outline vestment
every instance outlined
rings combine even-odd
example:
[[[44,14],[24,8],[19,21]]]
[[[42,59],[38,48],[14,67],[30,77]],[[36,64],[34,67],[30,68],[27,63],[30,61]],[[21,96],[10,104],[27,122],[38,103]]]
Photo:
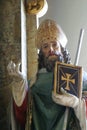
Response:
[[[37,79],[36,83],[32,86],[31,91],[33,98],[32,116],[32,123],[31,127],[32,129],[30,130],[56,130],[60,129],[63,130],[64,126],[64,120],[66,107],[64,106],[62,106],[53,102],[52,97],[53,81],[53,73],[51,72],[47,73],[49,72],[44,73],[42,73],[44,72],[38,73],[37,78]],[[69,108],[69,112],[67,128],[66,130],[81,130],[79,122],[75,114],[73,109],[71,108]]]
[[[53,73],[40,73],[38,76],[37,82],[35,84],[32,88],[33,102],[33,122],[34,120],[33,129],[31,130],[56,130],[60,129],[63,130],[63,127],[65,112],[66,107],[65,106],[61,106],[57,104],[55,104],[52,100],[52,93],[53,85],[52,87],[53,81]],[[80,130],[79,122],[78,121],[76,117],[72,108],[70,108],[68,120],[69,120],[68,123],[67,130]]]

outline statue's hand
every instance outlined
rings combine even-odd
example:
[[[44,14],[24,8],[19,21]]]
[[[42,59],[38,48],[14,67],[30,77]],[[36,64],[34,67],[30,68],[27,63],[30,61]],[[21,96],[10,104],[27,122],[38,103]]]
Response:
[[[17,64],[17,65],[12,61],[11,60],[7,67],[8,73],[9,75],[13,77],[13,80],[18,81],[24,78],[22,72],[20,70],[20,63]]]
[[[23,75],[21,71],[20,70],[20,63],[17,64],[17,65],[13,62],[12,61],[8,64],[7,68],[9,75],[12,76],[12,80],[13,79],[11,84],[12,88],[12,90],[13,98],[17,106],[21,106],[23,102],[27,92],[28,88],[27,82],[25,77]]]
[[[73,95],[68,93],[62,88],[61,89],[61,95],[60,93],[58,94],[57,94],[53,92],[52,93],[52,98],[55,103],[65,106],[75,108],[77,105],[78,107],[79,102],[79,98]]]

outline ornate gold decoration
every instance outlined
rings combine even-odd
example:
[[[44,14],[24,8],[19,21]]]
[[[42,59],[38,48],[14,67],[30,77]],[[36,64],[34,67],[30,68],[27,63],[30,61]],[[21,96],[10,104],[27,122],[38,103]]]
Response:
[[[49,19],[45,19],[39,26],[37,33],[36,41],[36,45],[38,49],[40,49],[43,43],[49,43],[51,41],[59,41],[62,46],[63,46],[64,48],[67,43],[67,38],[65,34],[59,25],[53,20]]]
[[[62,76],[61,75],[61,80],[65,80],[67,84],[65,88],[68,90],[70,90],[69,83],[70,82],[74,84],[75,84],[75,79],[71,79],[71,74],[66,73],[66,77]]]
[[[29,2],[27,6],[27,13],[36,15],[37,14],[41,11],[45,4],[45,0],[33,0]]]

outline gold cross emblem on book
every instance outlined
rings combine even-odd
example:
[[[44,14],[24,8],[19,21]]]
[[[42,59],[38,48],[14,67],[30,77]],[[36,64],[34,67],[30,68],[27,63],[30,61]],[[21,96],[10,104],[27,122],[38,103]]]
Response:
[[[70,82],[74,84],[75,84],[75,79],[73,79],[71,78],[71,74],[67,73],[65,74],[66,76],[67,77],[61,76],[61,80],[65,80],[67,84],[66,85],[65,89],[70,90],[69,84]]]

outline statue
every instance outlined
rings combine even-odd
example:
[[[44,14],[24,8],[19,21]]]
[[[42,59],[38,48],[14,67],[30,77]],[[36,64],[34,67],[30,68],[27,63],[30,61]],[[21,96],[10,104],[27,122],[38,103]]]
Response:
[[[31,86],[33,87],[29,87],[29,85],[31,81],[27,82],[26,78],[25,78],[20,70],[20,64],[16,64],[12,61],[9,63],[7,68],[10,76],[13,76],[12,86],[13,102],[12,100],[13,114],[11,120],[11,129],[22,130],[26,130],[24,129],[31,130],[60,130],[86,130],[86,120],[85,105],[86,107],[85,101],[83,98],[79,99],[79,98],[73,95],[68,93],[64,90],[61,89],[61,95],[60,93],[56,95],[53,92],[53,81],[54,69],[56,61],[61,62],[68,64],[71,64],[71,59],[70,54],[66,48],[67,40],[66,36],[59,25],[53,20],[47,19],[40,24],[40,25],[37,31],[36,36],[36,45],[39,50],[38,57],[38,70],[36,82]],[[84,88],[84,83],[85,85],[85,90],[87,90],[87,74],[85,73],[84,72],[83,79],[83,90]],[[69,112],[66,129],[65,126],[66,122],[65,121],[65,115],[66,107],[69,107]],[[81,113],[81,117],[79,116]]]

